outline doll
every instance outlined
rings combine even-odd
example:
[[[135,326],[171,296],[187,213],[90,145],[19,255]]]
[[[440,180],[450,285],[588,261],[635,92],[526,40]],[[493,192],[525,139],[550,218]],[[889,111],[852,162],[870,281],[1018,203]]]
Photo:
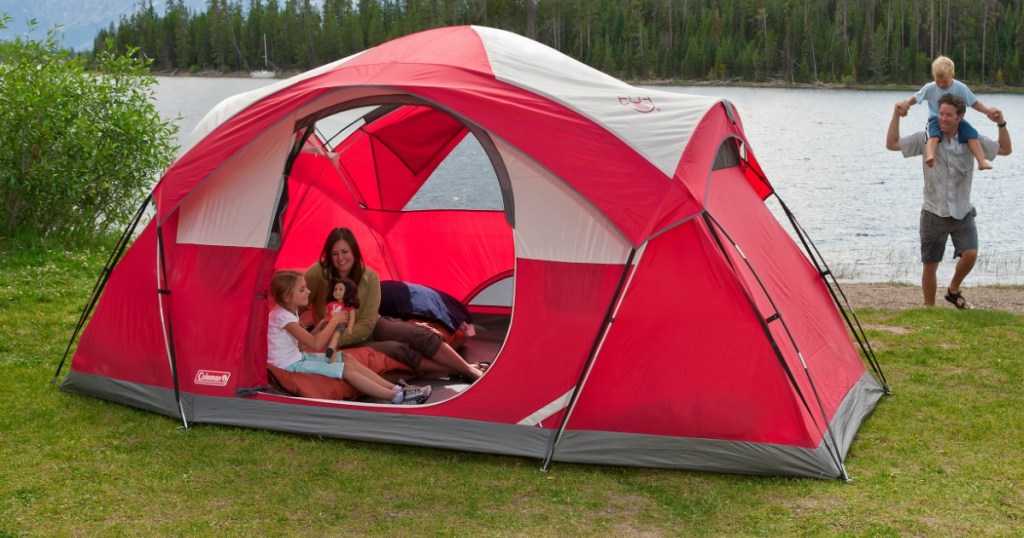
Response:
[[[343,278],[339,280],[332,280],[329,287],[332,300],[326,304],[326,312],[332,316],[343,311],[348,311],[348,318],[346,323],[338,325],[331,337],[326,347],[325,354],[328,359],[332,358],[342,332],[351,333],[355,323],[355,313],[359,305],[357,285],[351,279]]]

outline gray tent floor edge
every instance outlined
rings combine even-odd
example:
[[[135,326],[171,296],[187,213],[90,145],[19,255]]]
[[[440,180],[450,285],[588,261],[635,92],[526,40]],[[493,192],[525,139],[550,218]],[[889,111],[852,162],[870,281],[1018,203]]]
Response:
[[[845,461],[853,441],[863,422],[874,409],[882,397],[889,393],[888,388],[879,382],[870,371],[865,371],[862,377],[851,389],[838,409],[832,421],[832,428],[840,445],[839,452],[841,459]]]
[[[774,444],[712,439],[674,437],[611,432],[568,430],[560,444],[556,460],[566,462],[680,469],[722,473],[837,479],[842,477],[841,470],[836,467],[830,437],[825,434],[819,446],[813,449]],[[831,423],[836,438],[841,445],[839,452],[844,460],[862,422],[871,412],[884,393],[883,388],[868,371],[852,388],[837,411]]]
[[[463,419],[313,405],[303,405],[301,398],[289,403],[255,398],[205,396],[183,393],[182,402],[192,425],[202,423],[263,429],[305,435],[315,435],[354,440],[369,441],[527,457],[542,459],[547,449],[550,431],[537,427]],[[60,386],[61,390],[84,394],[179,419],[173,390],[71,371]]]
[[[149,385],[82,373],[71,370],[59,386],[62,391],[80,393],[136,408],[168,416],[176,419],[180,419],[179,407],[175,399],[174,391]]]
[[[538,427],[495,423],[461,418],[441,417],[314,405],[247,398],[230,398],[196,397],[195,421],[271,430],[306,435],[316,435],[362,441],[368,441],[536,458],[543,458],[547,447],[550,431]]]
[[[202,396],[184,394],[183,402],[192,422],[265,429],[298,434],[535,458],[540,461],[546,453],[551,430],[530,426],[491,423],[477,420],[311,405],[252,398]],[[726,473],[821,478],[839,478],[841,473],[834,463],[828,435],[813,449],[772,444],[569,429],[565,433],[553,460],[560,462],[649,467]],[[178,418],[172,390],[71,371],[61,386],[62,390],[87,394],[126,405]],[[832,422],[841,455],[845,458],[861,423],[871,412],[883,394],[882,386],[866,371],[842,402]]]

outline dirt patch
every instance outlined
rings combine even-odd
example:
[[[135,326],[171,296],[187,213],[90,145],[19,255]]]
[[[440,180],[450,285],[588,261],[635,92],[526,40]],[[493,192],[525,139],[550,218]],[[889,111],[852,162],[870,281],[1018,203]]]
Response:
[[[864,324],[863,328],[867,330],[876,330],[882,332],[887,332],[892,334],[903,335],[909,334],[910,330],[904,327],[873,324]]]
[[[847,284],[840,284],[851,305],[856,309],[864,308],[869,309],[898,310],[921,307],[923,303],[922,293],[919,287],[909,285],[891,284]],[[1018,314],[1024,314],[1024,287],[998,287],[994,286],[972,287],[963,287],[962,294],[978,309],[1002,311]],[[936,306],[943,308],[955,308],[943,299],[944,290],[940,288],[936,300]]]

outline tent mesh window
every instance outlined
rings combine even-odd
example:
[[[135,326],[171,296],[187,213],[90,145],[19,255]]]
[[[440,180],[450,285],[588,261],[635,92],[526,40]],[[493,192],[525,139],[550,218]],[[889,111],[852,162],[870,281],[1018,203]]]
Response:
[[[720,146],[716,154],[713,166],[713,170],[717,170],[740,166],[741,160],[738,148],[738,142],[733,139],[728,139]]]

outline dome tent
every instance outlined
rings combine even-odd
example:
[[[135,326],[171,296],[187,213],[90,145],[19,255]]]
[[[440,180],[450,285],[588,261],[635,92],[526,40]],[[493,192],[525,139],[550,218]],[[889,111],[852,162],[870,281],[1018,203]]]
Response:
[[[225,424],[337,437],[536,457],[545,460],[650,466],[742,473],[846,478],[844,459],[858,427],[887,388],[868,346],[875,376],[866,369],[846,329],[819,261],[802,253],[763,202],[774,191],[753,156],[735,108],[722,99],[635,88],[516,34],[482,27],[452,27],[406,36],[279,83],[227,99],[205,117],[154,189],[155,215],[111,272],[61,387],[179,418],[184,422]],[[410,281],[442,289],[478,310],[507,316],[507,331],[488,374],[453,397],[417,407],[294,398],[268,393],[266,366],[267,286],[275,268],[304,268],[315,260],[324,237],[336,225],[354,230],[368,265],[386,279]],[[452,149],[466,138],[476,141],[491,164],[503,207],[493,210],[408,210],[406,206]],[[330,117],[346,127],[339,141],[320,136],[317,126]]]

